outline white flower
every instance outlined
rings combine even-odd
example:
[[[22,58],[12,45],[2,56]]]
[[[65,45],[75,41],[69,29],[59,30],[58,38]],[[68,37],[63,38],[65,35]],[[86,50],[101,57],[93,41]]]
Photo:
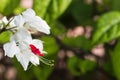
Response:
[[[6,16],[1,19],[3,20],[0,20],[0,24],[7,24],[8,22],[7,18],[6,17]]]
[[[12,18],[8,20],[7,19],[6,17],[3,17],[1,21],[0,19],[0,29],[4,28],[8,29],[16,26],[14,23],[14,22],[13,18]]]
[[[30,31],[30,32],[34,32],[38,31],[48,34],[50,34],[50,28],[46,22],[42,19],[40,17],[36,16],[35,12],[31,9],[28,9],[21,14],[17,16],[15,16],[15,21],[14,21],[17,26],[19,27],[23,27]]]
[[[44,54],[42,41],[36,39],[32,39],[31,35],[24,29],[22,28],[20,28],[15,34],[11,36],[10,42],[9,42],[5,44],[4,43],[3,49],[4,47],[5,55],[9,56],[7,57],[12,57],[16,56],[17,60],[20,62],[24,69],[25,70],[27,70],[27,68],[29,64],[29,62],[30,62],[35,65],[38,65],[39,63],[39,56],[43,56]]]

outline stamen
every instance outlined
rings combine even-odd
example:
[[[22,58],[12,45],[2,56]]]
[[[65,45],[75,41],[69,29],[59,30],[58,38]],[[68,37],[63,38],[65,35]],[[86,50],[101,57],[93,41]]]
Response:
[[[30,64],[30,65],[27,70],[29,70],[31,68],[33,64]]]
[[[54,66],[54,60],[50,60],[43,58],[45,57],[40,57],[40,59],[39,57],[40,61],[47,65],[52,66]]]

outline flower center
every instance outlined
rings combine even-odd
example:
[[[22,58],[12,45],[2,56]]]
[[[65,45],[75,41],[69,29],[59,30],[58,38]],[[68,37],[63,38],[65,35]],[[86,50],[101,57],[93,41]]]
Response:
[[[40,52],[41,51],[37,48],[32,44],[29,45],[32,52],[36,55],[41,56],[45,56]]]

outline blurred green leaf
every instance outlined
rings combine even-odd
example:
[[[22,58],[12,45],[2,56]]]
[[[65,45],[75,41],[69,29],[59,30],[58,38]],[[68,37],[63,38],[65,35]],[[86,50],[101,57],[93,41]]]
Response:
[[[120,13],[118,12],[110,12],[108,13],[107,13],[103,15],[99,18],[97,26],[95,30],[94,31],[92,39],[92,43],[95,43],[93,44],[97,43],[101,43],[108,42],[120,36]]]
[[[0,13],[4,11],[4,9],[6,6],[9,0],[1,0],[0,3],[1,3],[0,6]]]
[[[120,10],[120,0],[112,0],[112,5],[113,3],[112,8],[114,10]]]
[[[113,5],[115,0],[103,0],[103,4],[105,5],[102,6],[106,6],[102,9],[106,9],[109,10],[107,9],[112,10],[114,5]]]
[[[21,14],[24,10],[25,12],[25,8],[23,8],[23,7],[19,5],[20,6],[17,6],[14,10],[14,14],[17,15]]]
[[[54,38],[49,36],[45,36],[40,39],[43,41],[44,41],[44,49],[48,54],[45,55],[47,56],[51,56],[57,53],[57,52],[59,48]]]
[[[34,0],[33,10],[34,9],[36,11],[37,15],[41,16],[42,18],[46,17],[44,18],[49,21],[54,20],[60,16],[66,9],[71,2],[73,0]]]
[[[120,5],[120,0],[103,0],[103,3],[105,7],[106,8],[110,10],[115,10],[120,11],[120,10],[119,6],[120,7],[119,3]]]
[[[53,21],[59,17],[67,8],[71,2],[73,0],[51,0],[50,4],[49,5],[45,15],[45,19],[49,22]]]
[[[35,65],[32,69],[37,79],[38,80],[47,80],[47,79],[52,71],[53,69],[54,68],[47,65],[41,65],[36,67]]]
[[[113,68],[115,76],[119,79],[117,80],[120,80],[120,40],[115,47],[114,50],[111,55]]]
[[[12,14],[13,14],[14,10],[19,4],[20,0],[1,0],[0,3],[1,3],[0,6],[0,11],[2,14],[6,16],[7,15],[8,16]]]
[[[35,10],[36,14],[43,18],[46,12],[51,0],[34,0],[33,9]]]
[[[96,64],[95,62],[88,60],[83,60],[79,58],[78,59],[75,55],[74,57],[69,58],[67,62],[68,69],[69,69],[72,74],[77,76],[87,73],[89,71],[93,70],[95,68]]]
[[[3,44],[9,41],[11,33],[12,32],[6,31],[0,34],[0,43]]]
[[[80,24],[86,24],[84,23],[88,22],[88,19],[89,21],[92,15],[92,5],[90,4],[85,3],[85,1],[83,0],[73,0],[73,2],[70,6],[69,9],[73,17],[75,18],[76,22],[78,22]]]
[[[52,34],[57,36],[60,35],[64,34],[66,32],[66,28],[65,27],[61,22],[57,21],[56,21],[52,24],[51,25],[51,32]]]
[[[114,75],[113,66],[111,65],[113,65],[111,60],[108,60],[104,62],[103,68],[109,75],[113,76]]]
[[[87,50],[91,48],[91,46],[90,41],[83,36],[77,36],[79,37],[74,37],[76,38],[72,37],[70,38],[66,37],[62,39],[62,42],[66,45],[71,47],[75,47],[80,48],[87,49]]]

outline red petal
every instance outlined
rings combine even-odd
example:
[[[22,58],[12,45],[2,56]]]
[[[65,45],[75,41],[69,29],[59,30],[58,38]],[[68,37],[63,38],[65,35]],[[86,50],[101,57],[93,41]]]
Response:
[[[35,55],[44,56],[44,54],[42,54],[38,48],[37,48],[32,44],[29,45],[31,50]]]

